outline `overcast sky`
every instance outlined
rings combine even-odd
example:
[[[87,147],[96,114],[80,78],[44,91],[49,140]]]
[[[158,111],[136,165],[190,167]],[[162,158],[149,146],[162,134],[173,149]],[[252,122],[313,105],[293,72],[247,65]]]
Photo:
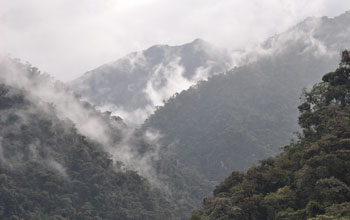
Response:
[[[270,36],[285,30],[296,23],[310,16],[336,16],[350,9],[350,0],[201,0],[0,0],[0,51],[29,62],[52,75],[56,78],[63,81],[71,80],[92,69],[104,63],[115,60],[130,52],[144,49],[156,44],[164,44],[175,45],[189,42],[197,38],[201,38],[219,46],[223,46],[229,49],[241,49],[255,45]]]

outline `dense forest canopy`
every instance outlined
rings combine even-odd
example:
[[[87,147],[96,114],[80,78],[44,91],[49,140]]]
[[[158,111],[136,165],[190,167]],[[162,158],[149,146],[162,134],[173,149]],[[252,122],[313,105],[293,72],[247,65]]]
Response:
[[[322,220],[339,219],[349,219],[350,215],[350,111],[350,60],[349,51],[345,49],[342,53],[340,65],[336,70],[323,76],[321,83],[315,84],[311,91],[305,91],[303,97],[304,102],[299,107],[300,112],[299,123],[303,130],[296,141],[284,147],[284,152],[275,157],[262,160],[259,165],[251,168],[245,173],[234,172],[215,188],[214,197],[206,198],[202,209],[194,211],[191,220],[261,219],[293,219],[297,220],[304,219]]]

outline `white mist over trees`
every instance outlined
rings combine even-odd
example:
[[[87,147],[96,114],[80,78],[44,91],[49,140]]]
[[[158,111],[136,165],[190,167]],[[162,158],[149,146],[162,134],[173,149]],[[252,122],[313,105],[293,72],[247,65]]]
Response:
[[[197,39],[190,43],[178,46],[157,45],[140,52],[134,52],[119,60],[104,65],[86,73],[82,76],[70,83],[70,87],[84,98],[104,110],[112,111],[113,114],[120,116],[124,119],[126,123],[133,125],[140,125],[154,111],[156,106],[161,106],[167,100],[176,93],[180,92],[194,85],[201,80],[205,80],[209,77],[223,72],[231,68],[233,64],[230,55],[226,50],[218,48],[200,39]]]

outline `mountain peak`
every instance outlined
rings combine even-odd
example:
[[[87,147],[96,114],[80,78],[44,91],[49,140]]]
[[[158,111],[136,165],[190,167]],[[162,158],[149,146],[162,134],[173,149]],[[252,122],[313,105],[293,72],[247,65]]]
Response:
[[[212,47],[214,46],[210,43],[200,38],[196,38],[196,39],[189,43],[188,45],[195,46],[202,46],[200,47],[207,46]]]
[[[348,22],[350,18],[350,10],[349,10],[347,11],[346,11],[338,16],[335,16],[334,19],[339,20],[343,20],[344,22]]]
[[[86,97],[89,101],[98,106],[113,106],[111,110],[117,115],[121,115],[124,120],[130,124],[136,124],[136,120],[133,114],[144,115],[137,122],[139,124],[153,111],[154,107],[163,104],[163,100],[167,100],[174,94],[188,88],[200,80],[204,80],[215,74],[223,72],[230,67],[230,57],[222,50],[201,39],[197,38],[191,42],[185,44],[172,46],[161,44],[155,45],[145,50],[133,53],[110,64],[105,65],[101,68],[93,69],[89,74],[77,79],[71,83],[71,87],[78,93]],[[141,110],[145,114],[140,114]]]
[[[202,44],[207,43],[207,42],[200,38],[197,38],[190,43],[192,44]]]

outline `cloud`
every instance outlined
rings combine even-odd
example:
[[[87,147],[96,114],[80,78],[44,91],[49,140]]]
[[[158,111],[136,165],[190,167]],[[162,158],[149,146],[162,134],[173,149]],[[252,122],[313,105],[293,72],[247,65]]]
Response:
[[[108,111],[112,112],[112,115],[121,117],[126,124],[131,127],[137,127],[143,123],[147,118],[148,116],[154,112],[154,106],[152,105],[148,105],[142,108],[138,108],[134,110],[126,110],[123,107],[114,105],[115,104],[109,104],[98,107],[98,109],[104,112],[104,111]]]
[[[91,69],[102,64],[116,59],[132,51],[140,50],[155,44],[181,44],[199,37],[218,45],[232,49],[243,48],[247,46],[256,45],[270,36],[280,32],[308,16],[332,16],[342,13],[344,9],[350,9],[350,2],[346,0],[313,0],[309,1],[295,0],[239,0],[235,1],[225,0],[218,1],[200,0],[189,1],[181,0],[176,1],[164,0],[105,0],[101,1],[93,0],[52,0],[48,1],[32,0],[1,0],[0,5],[0,46],[1,50],[27,60],[61,80],[70,80]]]
[[[235,66],[240,66],[255,62],[263,57],[270,56],[278,56],[284,53],[290,53],[294,50],[298,53],[304,54],[306,53],[311,54],[316,57],[326,57],[333,58],[339,56],[339,51],[342,47],[338,43],[332,46],[329,42],[325,42],[326,33],[324,33],[325,29],[327,32],[327,19],[323,19],[322,17],[314,17],[306,19],[298,25],[293,27],[282,33],[271,37],[261,44],[257,46],[248,48],[246,50],[234,51],[231,56]],[[342,35],[346,31],[342,31]]]
[[[144,93],[147,94],[147,98],[152,102],[153,106],[159,106],[163,104],[163,100],[167,100],[170,96],[185,89],[189,88],[193,84],[190,80],[186,79],[183,75],[184,71],[185,71],[182,65],[178,65],[181,58],[178,57],[173,60],[167,65],[160,64],[156,66],[152,69],[153,74],[147,83],[145,90],[144,88]]]

